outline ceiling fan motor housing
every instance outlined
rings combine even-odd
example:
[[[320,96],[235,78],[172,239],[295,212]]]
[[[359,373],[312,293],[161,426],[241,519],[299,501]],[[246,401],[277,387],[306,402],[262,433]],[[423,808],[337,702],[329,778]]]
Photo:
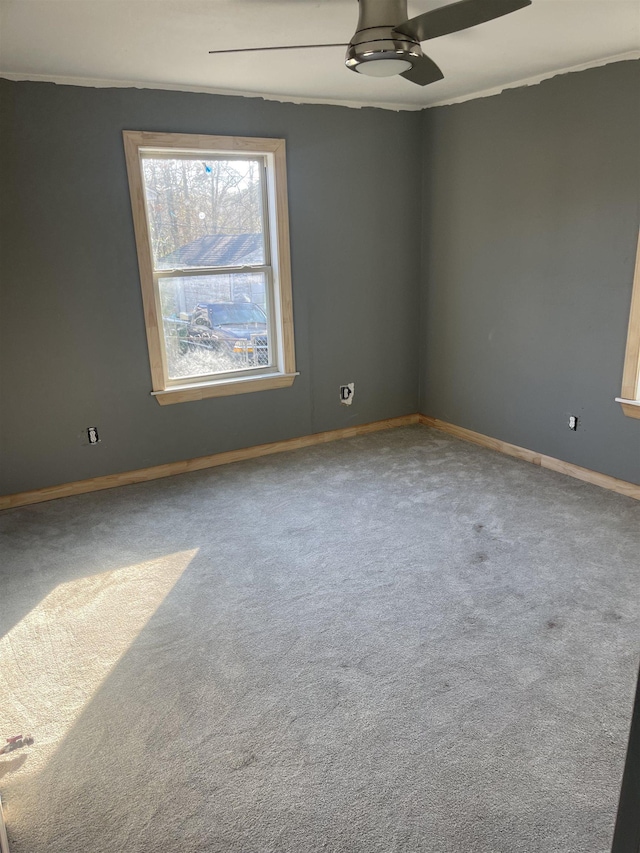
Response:
[[[374,73],[374,64],[378,71],[374,76],[385,76],[398,73],[403,69],[398,66],[403,63],[405,70],[411,67],[423,54],[419,41],[401,33],[395,32],[394,27],[407,21],[407,0],[359,0],[359,18],[356,32],[348,45],[345,62],[346,66],[351,70],[363,73]],[[390,69],[385,72],[385,65]]]

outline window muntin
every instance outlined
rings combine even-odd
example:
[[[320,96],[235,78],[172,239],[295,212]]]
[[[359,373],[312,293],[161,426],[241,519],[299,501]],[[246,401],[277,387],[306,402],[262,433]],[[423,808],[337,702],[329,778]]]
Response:
[[[284,140],[152,133],[124,131],[154,394],[164,403],[291,385],[295,377]]]

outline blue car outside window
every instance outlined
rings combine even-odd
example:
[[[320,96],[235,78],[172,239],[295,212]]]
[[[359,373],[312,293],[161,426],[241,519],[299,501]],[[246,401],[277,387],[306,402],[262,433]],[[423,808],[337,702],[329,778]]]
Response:
[[[262,311],[258,306],[250,304],[237,303],[226,306],[217,306],[209,309],[211,321],[212,325],[216,326],[249,324],[253,323],[260,324],[266,324],[266,317]]]

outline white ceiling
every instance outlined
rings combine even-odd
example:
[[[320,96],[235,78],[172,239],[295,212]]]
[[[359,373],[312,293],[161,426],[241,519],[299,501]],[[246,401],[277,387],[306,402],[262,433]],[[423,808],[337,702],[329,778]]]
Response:
[[[45,79],[94,85],[117,84],[261,95],[280,100],[337,103],[415,109],[495,92],[510,85],[536,82],[557,72],[640,56],[640,0],[533,0],[532,6],[472,29],[425,43],[425,51],[441,66],[446,79],[422,88],[400,78],[374,79],[351,72],[343,64],[344,48],[208,56],[211,49],[348,41],[356,28],[358,6],[355,0],[0,0],[0,75],[17,79]],[[409,0],[410,17],[442,4],[442,0]]]

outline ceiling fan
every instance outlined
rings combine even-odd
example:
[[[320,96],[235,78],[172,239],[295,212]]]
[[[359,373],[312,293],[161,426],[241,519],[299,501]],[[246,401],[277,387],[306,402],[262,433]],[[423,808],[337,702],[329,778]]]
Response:
[[[347,47],[345,62],[348,69],[373,77],[401,76],[413,83],[424,86],[443,78],[442,70],[422,51],[421,42],[466,29],[516,11],[531,4],[532,0],[463,0],[439,6],[415,17],[408,19],[407,0],[358,0],[360,9],[357,29],[349,43],[276,46],[272,47],[213,50],[210,54],[339,47]]]

